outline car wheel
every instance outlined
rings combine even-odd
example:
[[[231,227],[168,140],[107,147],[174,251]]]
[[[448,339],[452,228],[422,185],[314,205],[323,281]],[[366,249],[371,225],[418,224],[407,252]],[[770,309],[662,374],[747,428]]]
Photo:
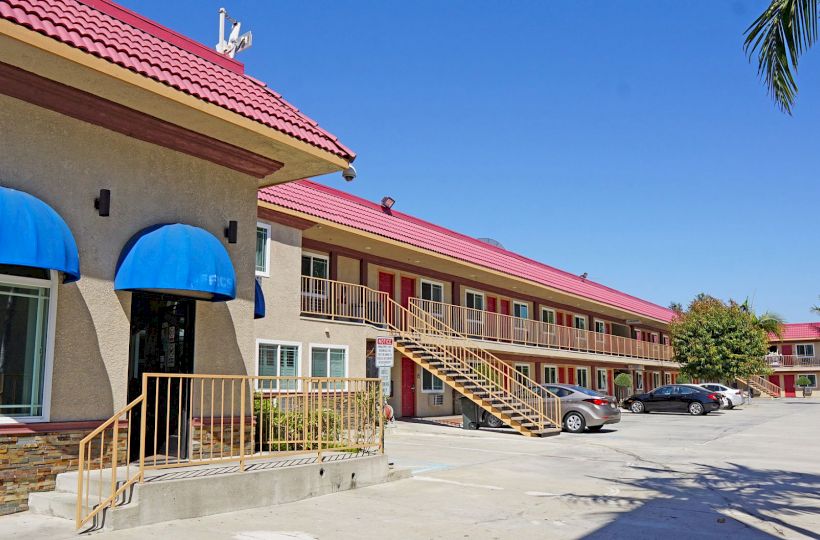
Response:
[[[726,408],[730,410],[732,410],[734,407],[734,405],[730,398],[728,401],[727,407]]]
[[[564,429],[571,433],[580,433],[585,430],[586,424],[584,417],[580,413],[574,412],[569,412],[564,418]]]
[[[645,412],[645,408],[644,404],[640,401],[635,401],[630,405],[630,409],[633,413],[637,413],[639,414]]]
[[[601,430],[603,426],[601,425],[597,426],[588,426],[587,429],[592,432],[597,432]]]
[[[688,410],[690,414],[695,416],[705,414],[705,409],[701,403],[697,402],[693,402],[689,404]]]
[[[503,422],[492,414],[487,413],[484,418],[484,422],[488,427],[493,428],[500,428],[504,426]]]

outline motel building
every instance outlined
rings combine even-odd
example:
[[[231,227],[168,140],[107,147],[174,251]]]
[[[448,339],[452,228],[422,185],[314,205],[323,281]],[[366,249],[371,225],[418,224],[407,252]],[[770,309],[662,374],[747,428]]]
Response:
[[[375,363],[376,338],[389,336],[395,340],[395,352],[390,373],[388,401],[396,417],[429,417],[461,414],[461,396],[486,403],[490,390],[460,375],[459,365],[469,364],[479,372],[486,373],[527,413],[513,414],[501,408],[484,408],[525,435],[546,434],[560,424],[555,411],[528,406],[531,387],[543,383],[574,383],[615,395],[614,378],[622,372],[632,376],[632,386],[616,392],[620,396],[674,382],[678,371],[669,343],[668,326],[675,313],[663,307],[505,250],[494,242],[475,239],[398,211],[399,203],[388,197],[377,204],[307,180],[263,188],[259,192],[256,275],[269,308],[265,317],[255,322],[258,373],[295,375],[380,376]]]
[[[803,395],[803,389],[797,386],[797,381],[800,376],[806,376],[810,382],[809,388],[813,391],[817,391],[818,374],[820,374],[820,358],[817,353],[820,348],[820,321],[810,323],[793,323],[784,325],[781,337],[770,335],[769,354],[765,357],[773,372],[768,377],[769,383],[775,387],[773,394],[779,395],[783,397],[794,397]]]
[[[258,188],[347,169],[355,154],[260,81],[245,74],[243,64],[107,0],[0,0],[0,514],[24,510],[30,493],[54,490],[56,474],[67,470],[138,463],[145,454],[138,476],[114,477],[117,488],[143,480],[151,455],[154,467],[205,455],[235,461],[241,439],[258,457],[262,429],[246,422],[260,387],[300,387],[310,397],[306,381],[248,380],[257,369],[256,316],[262,316],[255,279]],[[92,502],[77,510],[80,522],[102,508],[97,499],[104,486],[74,481],[75,499],[91,495]],[[307,436],[293,450],[319,446]],[[332,384],[353,393],[354,381]],[[162,373],[168,378],[145,378],[145,373]],[[96,436],[81,446],[80,441],[96,431]],[[304,401],[305,415],[316,407]],[[294,339],[281,329],[274,335]]]

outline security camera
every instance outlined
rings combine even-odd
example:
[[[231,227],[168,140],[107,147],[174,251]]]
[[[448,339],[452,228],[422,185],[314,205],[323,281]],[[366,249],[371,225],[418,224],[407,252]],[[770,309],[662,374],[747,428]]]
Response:
[[[356,170],[351,164],[350,166],[342,171],[343,178],[348,182],[352,181],[356,178],[357,174]]]

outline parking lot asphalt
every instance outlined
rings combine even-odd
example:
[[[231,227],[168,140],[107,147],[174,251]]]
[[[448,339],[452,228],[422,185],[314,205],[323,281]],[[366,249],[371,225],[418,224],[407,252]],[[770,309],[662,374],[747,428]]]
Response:
[[[752,405],[699,417],[680,414],[623,414],[622,422],[599,432],[534,439],[503,430],[466,431],[452,427],[401,422],[387,430],[386,449],[395,465],[413,470],[411,479],[271,507],[180,521],[129,530],[95,533],[99,538],[124,539],[148,538],[265,540],[298,539],[556,538],[624,539],[737,538],[820,538],[820,400],[757,400]],[[0,518],[0,538],[71,538],[75,534],[59,520],[23,514]]]

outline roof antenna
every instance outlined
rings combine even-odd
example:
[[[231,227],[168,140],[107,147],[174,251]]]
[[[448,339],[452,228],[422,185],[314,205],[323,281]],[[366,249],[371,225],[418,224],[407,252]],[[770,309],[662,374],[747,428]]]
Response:
[[[249,48],[252,44],[252,33],[249,31],[244,34],[239,35],[241,23],[229,16],[225,8],[219,8],[219,41],[216,46],[216,51],[233,59],[237,53]],[[226,20],[232,24],[230,34],[227,40],[225,38],[225,26]]]

